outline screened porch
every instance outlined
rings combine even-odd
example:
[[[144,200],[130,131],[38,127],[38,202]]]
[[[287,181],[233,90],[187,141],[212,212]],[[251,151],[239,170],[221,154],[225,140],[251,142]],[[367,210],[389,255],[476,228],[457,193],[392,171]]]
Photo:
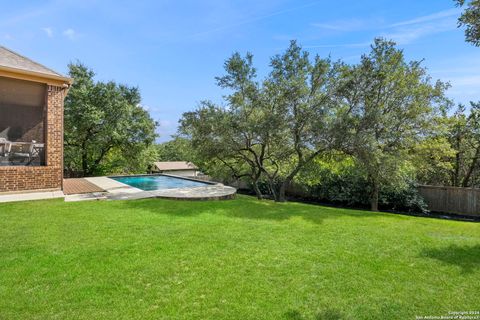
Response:
[[[45,159],[46,105],[46,85],[40,83],[9,78],[4,77],[0,77],[0,166],[40,166],[45,165]]]

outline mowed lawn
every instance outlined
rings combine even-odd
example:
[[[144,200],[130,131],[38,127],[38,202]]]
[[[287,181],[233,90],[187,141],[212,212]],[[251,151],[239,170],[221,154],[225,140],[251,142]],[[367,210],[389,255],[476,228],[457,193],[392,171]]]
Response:
[[[480,224],[333,208],[295,203],[277,204],[239,195],[234,201],[195,202],[153,199],[145,200],[64,203],[60,200],[0,204],[0,319],[412,319],[416,316],[444,315],[451,311],[480,311]]]

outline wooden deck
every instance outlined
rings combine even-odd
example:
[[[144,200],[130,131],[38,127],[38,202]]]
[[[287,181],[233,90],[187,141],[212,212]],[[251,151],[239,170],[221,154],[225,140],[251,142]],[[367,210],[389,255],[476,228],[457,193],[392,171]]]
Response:
[[[105,192],[105,190],[83,178],[73,178],[69,179],[64,179],[63,189],[64,195],[79,194],[91,193],[98,192]]]

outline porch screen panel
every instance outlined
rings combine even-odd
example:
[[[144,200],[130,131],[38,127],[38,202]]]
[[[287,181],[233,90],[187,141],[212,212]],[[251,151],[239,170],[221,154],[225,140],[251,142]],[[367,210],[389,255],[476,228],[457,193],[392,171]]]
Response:
[[[45,135],[46,85],[27,81],[0,77],[0,165],[6,166],[7,165],[45,165]]]

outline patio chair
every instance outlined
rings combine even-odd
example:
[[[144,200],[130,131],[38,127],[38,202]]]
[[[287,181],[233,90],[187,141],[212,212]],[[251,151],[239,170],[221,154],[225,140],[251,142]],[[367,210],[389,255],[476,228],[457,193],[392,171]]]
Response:
[[[24,160],[28,160],[26,164],[30,164],[33,159],[35,142],[33,140],[32,142],[26,143],[22,143],[20,151],[12,152],[12,156],[15,158],[22,158],[22,162],[24,162]]]
[[[4,138],[0,138],[0,156],[5,157],[10,153],[11,149],[11,145],[10,141],[9,141]]]

